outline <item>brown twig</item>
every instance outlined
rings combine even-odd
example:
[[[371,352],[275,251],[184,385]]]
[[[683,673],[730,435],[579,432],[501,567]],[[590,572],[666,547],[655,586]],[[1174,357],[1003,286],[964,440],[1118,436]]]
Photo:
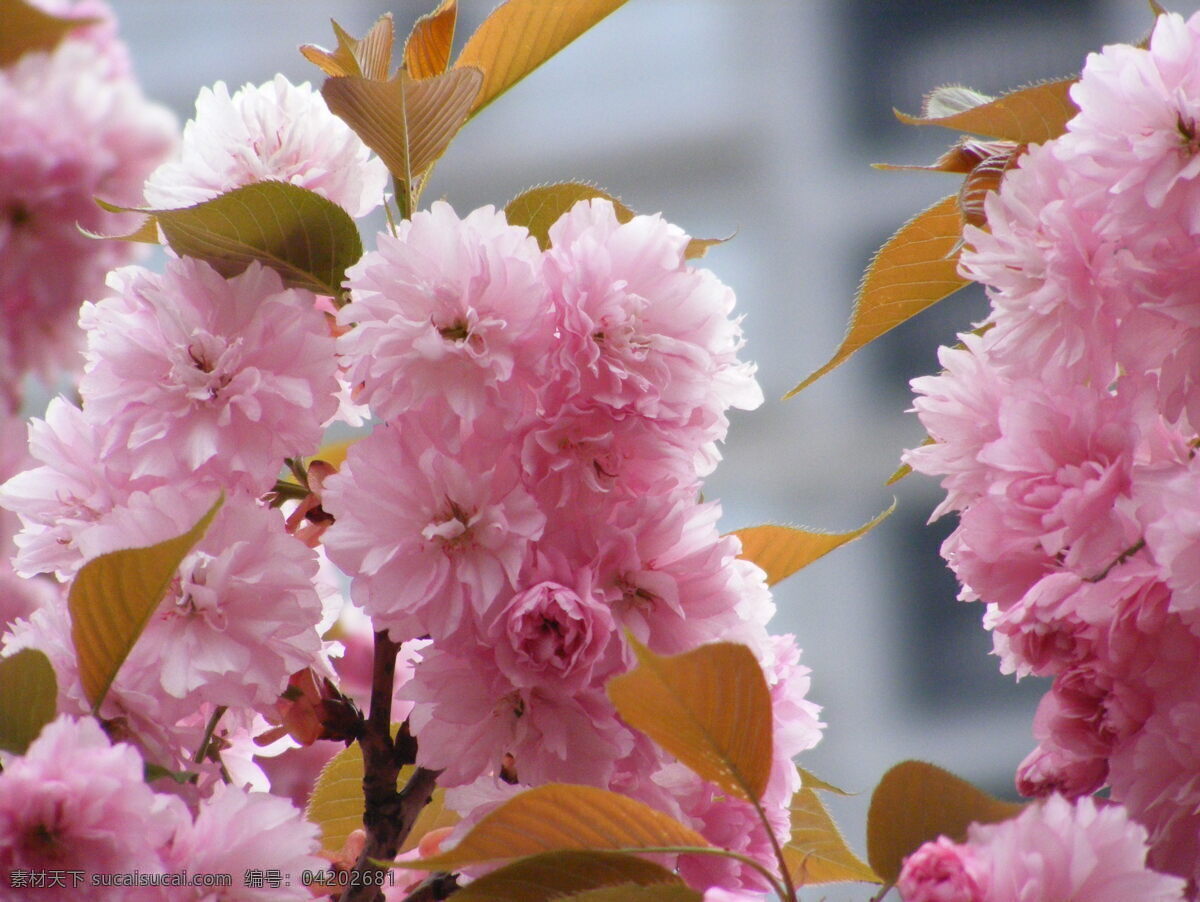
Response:
[[[415,762],[415,742],[404,725],[394,740],[391,733],[391,706],[396,660],[399,644],[392,641],[384,630],[375,633],[370,711],[359,741],[363,752],[364,772],[363,780],[365,845],[354,867],[356,877],[339,902],[376,902],[383,898],[380,888],[384,868],[373,862],[392,860],[407,837],[420,812],[431,798],[439,772],[418,768],[402,791],[395,788],[401,767]]]
[[[448,898],[459,888],[456,875],[444,873],[435,873],[420,884],[413,892],[406,896],[403,902],[439,902]]]

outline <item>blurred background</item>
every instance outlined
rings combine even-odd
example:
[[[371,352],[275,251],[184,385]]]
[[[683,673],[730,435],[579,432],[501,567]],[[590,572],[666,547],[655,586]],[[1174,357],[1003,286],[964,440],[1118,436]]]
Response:
[[[953,132],[902,126],[891,109],[917,113],[926,91],[957,82],[991,94],[1079,71],[1087,53],[1111,42],[1140,40],[1153,21],[1143,0],[632,0],[480,115],[456,140],[423,200],[447,199],[460,211],[505,202],[532,184],[568,179],[592,180],[640,212],[659,212],[697,237],[737,236],[704,261],[738,293],[750,359],[756,360],[768,401],[759,411],[735,416],[723,463],[704,493],[723,502],[725,529],[772,521],[840,531],[858,527],[898,498],[898,511],[870,535],[818,562],[777,587],[777,632],[795,632],[813,671],[811,697],[825,706],[826,736],[801,765],[860,796],[833,803],[842,828],[862,854],[868,793],[889,765],[911,756],[939,763],[997,794],[1010,796],[1014,769],[1031,747],[1030,718],[1045,686],[1001,676],[980,622],[982,606],[956,603],[956,585],[937,552],[952,522],[925,523],[942,495],[934,481],[917,475],[885,488],[903,450],[924,438],[910,407],[909,378],[936,370],[936,349],[987,312],[982,292],[968,289],[914,319],[787,403],[779,397],[828,358],[843,334],[859,277],[875,249],[910,216],[958,187],[955,176],[873,171],[871,162],[928,163],[957,137]],[[320,78],[295,49],[303,42],[333,46],[330,16],[356,35],[390,9],[400,34],[436,0],[112,0],[147,93],[189,118],[198,89],[215,81],[263,83],[280,70],[295,82]],[[493,0],[460,0],[459,43],[494,5]],[[835,887],[808,891],[805,899],[864,900],[867,889]],[[1189,15],[1200,0],[1177,0],[1167,6]]]

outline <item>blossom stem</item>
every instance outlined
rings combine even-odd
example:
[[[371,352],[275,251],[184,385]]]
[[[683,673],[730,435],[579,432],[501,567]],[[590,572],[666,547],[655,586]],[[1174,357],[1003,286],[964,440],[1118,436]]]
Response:
[[[202,763],[207,755],[216,728],[221,718],[227,709],[227,706],[218,706],[214,710],[208,721],[201,741],[193,757],[193,763],[198,764]]]
[[[375,638],[370,710],[359,740],[363,752],[364,772],[363,780],[365,845],[354,867],[355,873],[376,878],[354,880],[339,902],[375,902],[382,899],[377,876],[385,868],[376,862],[393,860],[420,812],[430,800],[439,772],[418,767],[402,791],[396,788],[401,766],[415,762],[415,742],[404,725],[393,740],[391,728],[392,692],[399,644],[391,640],[386,631],[377,631]]]

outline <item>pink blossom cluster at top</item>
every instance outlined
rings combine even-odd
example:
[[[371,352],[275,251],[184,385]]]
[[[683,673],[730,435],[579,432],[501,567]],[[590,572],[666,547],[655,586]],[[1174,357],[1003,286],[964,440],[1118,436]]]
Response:
[[[139,245],[118,241],[98,241],[84,235],[80,227],[104,234],[122,234],[136,226],[136,216],[107,214],[96,204],[94,197],[120,205],[140,205],[144,178],[175,148],[178,127],[169,111],[146,100],[131,73],[124,45],[118,40],[112,12],[102,0],[43,0],[38,4],[53,15],[98,21],[71,31],[53,51],[28,51],[0,70],[0,255],[4,262],[0,272],[0,406],[13,412],[21,405],[20,382],[28,372],[53,377],[59,369],[77,370],[78,333],[74,324],[80,302],[102,292],[106,271],[135,259]]]
[[[791,757],[817,742],[820,727],[793,639],[765,632],[773,607],[761,570],[737,558],[739,543],[717,531],[718,505],[698,500],[702,477],[715,466],[730,407],[752,408],[762,401],[751,367],[739,361],[740,327],[731,317],[734,295],[709,272],[687,265],[685,233],[654,215],[621,223],[607,200],[580,201],[550,229],[548,250],[489,206],[461,218],[441,201],[402,224],[347,273],[352,301],[339,312],[339,352],[355,392],[384,421],[353,447],[339,473],[324,480],[321,504],[337,520],[323,538],[329,557],[352,577],[352,599],[397,640],[430,639],[399,695],[412,701],[419,764],[439,770],[449,804],[470,817],[524,786],[559,780],[611,788],[678,816],[717,843],[771,863],[770,841],[752,809],[696,777],[618,719],[603,684],[635,664],[625,631],[658,653],[678,653],[719,638],[747,643],[763,662],[774,696],[776,766],[765,802],[777,835],[788,833],[788,806],[799,781]],[[764,888],[753,870],[708,857],[680,865],[690,883],[760,893]]]
[[[1105,786],[1148,831],[1153,867],[1200,880],[1200,461],[1196,457],[1200,412],[1200,20],[1163,15],[1146,50],[1119,44],[1091,56],[1071,95],[1080,110],[1062,137],[1030,150],[986,202],[987,229],[967,228],[961,271],[986,286],[993,310],[980,333],[963,336],[962,347],[941,350],[942,374],[915,380],[916,410],[934,443],[906,453],[913,469],[942,476],[947,497],[936,513],[958,511],[959,523],[942,550],[963,585],[962,599],[983,601],[1004,671],[1055,678],[1034,719],[1038,747],[1020,767],[1017,783],[1023,794],[1083,796]]]
[[[1121,806],[1098,803],[1086,796],[1071,803],[1056,793],[1032,805],[1014,819],[993,825],[971,825],[966,843],[956,843],[943,836],[925,844],[906,858],[897,885],[904,902],[1068,902],[1178,902],[1185,899],[1185,880],[1146,868],[1147,846],[1145,828],[1130,819]]]

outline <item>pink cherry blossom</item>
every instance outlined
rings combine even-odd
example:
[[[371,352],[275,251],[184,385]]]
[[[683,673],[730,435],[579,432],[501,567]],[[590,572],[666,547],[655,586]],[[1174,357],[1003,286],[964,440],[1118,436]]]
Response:
[[[0,361],[6,381],[32,369],[50,377],[59,368],[77,369],[78,335],[73,327],[80,302],[102,293],[105,272],[138,257],[137,244],[94,240],[81,233],[80,226],[101,234],[120,234],[136,226],[136,216],[107,214],[94,203],[95,196],[116,204],[138,205],[143,179],[174,147],[176,126],[170,112],[145,100],[137,84],[124,72],[114,72],[108,52],[91,40],[67,38],[52,52],[28,53],[0,71],[0,210],[0,253],[5,261],[0,273],[0,312],[4,324]]]
[[[328,861],[317,856],[320,846],[317,826],[304,820],[301,813],[287,800],[259,792],[245,792],[235,786],[220,784],[209,798],[203,800],[193,823],[182,825],[174,837],[166,856],[172,870],[187,869],[190,873],[229,874],[234,878],[232,887],[215,889],[192,887],[177,890],[174,899],[201,902],[235,902],[307,900],[313,896],[300,878],[304,870],[321,871],[328,867]],[[268,881],[259,887],[244,879],[248,871],[279,871],[281,886]]]
[[[957,844],[944,837],[925,843],[905,859],[903,869],[897,882],[897,887],[904,902],[990,902],[991,897],[986,894],[987,878],[982,869],[978,853],[970,846]]]
[[[89,420],[111,423],[137,458],[134,473],[173,477],[200,472],[226,486],[244,486],[255,494],[271,487],[284,458],[314,453],[322,435],[322,424],[337,410],[333,341],[310,293],[284,288],[276,272],[254,263],[242,274],[227,280],[202,261],[186,258],[169,261],[162,276],[137,268],[122,269],[110,277],[111,296],[83,308],[80,323],[88,331],[88,362],[80,387]]]
[[[185,208],[247,184],[268,180],[287,182],[313,191],[344,207],[354,218],[364,216],[382,203],[388,175],[385,165],[374,156],[344,121],[330,113],[322,97],[307,83],[293,85],[281,74],[259,86],[245,85],[231,96],[223,81],[201,91],[196,102],[196,117],[185,126],[180,160],[163,164],[150,175],[145,187],[146,202],[157,208]]]
[[[478,209],[461,220],[446,202],[438,202],[399,225],[394,236],[380,234],[377,251],[368,254],[346,273],[353,299],[339,314],[339,322],[349,330],[339,339],[339,348],[361,401],[367,402],[378,416],[391,419],[411,409],[438,406],[469,422],[485,415],[511,423],[533,406],[538,366],[551,339],[546,290],[540,277],[541,256],[536,243],[525,229],[508,225],[503,214],[490,207]]]
[[[421,422],[416,421],[400,426],[383,425],[353,446],[339,473],[326,480],[323,504],[336,520],[323,539],[331,560],[352,576],[353,600],[372,616],[377,628],[388,628],[401,639],[432,633],[435,639],[449,635],[486,610],[506,587],[515,587],[519,572],[545,525],[545,517],[523,487],[512,450],[479,434],[456,453]]]
[[[16,870],[80,870],[90,885],[91,875],[107,873],[163,873],[165,868],[159,854],[186,813],[176,800],[153,793],[143,780],[143,759],[128,744],[111,745],[95,720],[86,717],[76,720],[64,715],[46,726],[24,755],[7,761],[0,777],[0,866],[10,887]],[[156,900],[165,898],[159,888],[88,888],[88,898],[108,900]],[[58,902],[78,898],[80,890],[69,885],[32,891],[40,897]]]
[[[688,238],[681,230],[656,216],[640,216],[619,224],[610,201],[594,200],[579,202],[550,228],[551,248],[545,258],[545,272],[557,312],[561,339],[554,351],[563,382],[554,389],[562,397],[583,396],[618,410],[633,411],[696,434],[690,445],[698,449],[725,436],[727,408],[753,409],[762,402],[762,393],[754,378],[754,368],[736,359],[743,342],[738,322],[730,317],[734,304],[734,294],[708,271],[689,267],[684,256]]]

